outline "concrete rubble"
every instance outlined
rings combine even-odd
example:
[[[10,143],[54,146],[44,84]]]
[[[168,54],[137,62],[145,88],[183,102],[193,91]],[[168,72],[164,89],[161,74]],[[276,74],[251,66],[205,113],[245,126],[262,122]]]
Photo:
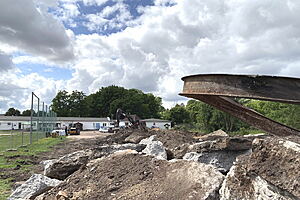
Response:
[[[20,200],[33,199],[37,196],[58,185],[62,182],[61,181],[54,179],[49,178],[40,174],[34,174],[23,184],[16,189],[11,195],[8,199],[11,200]]]
[[[229,171],[238,156],[247,154],[251,153],[252,143],[252,139],[243,137],[230,137],[224,132],[219,130],[219,131],[214,132],[205,136],[201,136],[201,142],[194,143],[187,148],[186,153],[183,157],[184,160],[192,160],[203,163],[215,165],[214,166],[221,172],[225,174]]]
[[[158,132],[154,135],[134,133],[134,137],[117,135],[119,143],[113,143],[114,139],[112,134],[109,139],[110,144],[93,147],[89,149],[72,153],[55,160],[44,161],[46,175],[63,181],[57,186],[37,197],[38,200],[67,199],[164,199],[173,199],[234,200],[265,200],[269,199],[288,200],[300,199],[300,145],[293,141],[280,138],[263,136],[231,137],[221,130],[205,136],[189,137],[185,138],[184,133],[175,132],[180,137],[172,137],[171,132],[163,133]],[[171,139],[176,140],[174,147]],[[125,139],[128,143],[124,143]]]
[[[145,150],[146,145],[142,144],[134,144],[129,143],[125,144],[121,144],[109,145],[101,146],[94,148],[93,147],[93,152],[92,159],[99,158],[103,156],[106,156],[113,153],[117,151],[129,149],[134,150],[138,152],[141,152],[144,148]]]
[[[185,160],[191,160],[196,161],[202,163],[214,165],[221,173],[227,173],[230,169],[238,156],[250,153],[250,151],[227,151],[223,150],[225,151],[202,152],[203,153],[190,152],[186,154],[183,158]]]
[[[255,139],[253,142],[253,150],[252,154],[240,158],[227,175],[220,191],[221,200],[237,200],[243,199],[252,200],[259,199],[263,200],[272,199],[299,199],[300,195],[300,191],[299,187],[300,183],[300,173],[299,169],[300,165],[300,145],[291,141],[287,141],[283,139],[275,138],[266,140],[262,139]]]
[[[87,165],[85,169],[78,171],[67,179],[64,183],[40,196],[38,200],[45,200],[52,199],[63,194],[66,199],[79,199],[83,197],[86,199],[175,199],[192,199],[215,200],[219,199],[219,189],[224,179],[223,175],[210,165],[189,161],[179,160],[175,162],[169,162],[165,160],[153,160],[153,156],[147,156],[135,153],[128,153],[124,152],[121,154],[116,153],[99,159],[93,160]],[[79,186],[77,181],[81,181],[83,184]],[[121,171],[118,166],[122,167]]]
[[[48,162],[44,170],[44,174],[49,177],[52,178],[63,180],[71,174],[78,170],[81,166],[86,164],[93,153],[91,150],[81,150],[83,151],[79,151],[69,154],[51,162]]]
[[[164,147],[162,142],[158,141],[157,140],[155,135],[153,135],[148,138],[141,140],[139,144],[146,145],[146,148],[141,152],[143,153],[154,156],[158,159],[166,160],[167,158],[167,153],[165,147]]]
[[[63,180],[76,171],[82,166],[86,164],[89,160],[102,157],[118,151],[128,149],[135,150],[139,152],[143,150],[145,147],[145,145],[139,144],[123,144],[121,145],[112,145],[102,146],[92,149],[84,150],[75,152],[54,160],[48,160],[43,162],[44,166],[44,175],[45,175],[51,178],[55,178],[61,180]]]

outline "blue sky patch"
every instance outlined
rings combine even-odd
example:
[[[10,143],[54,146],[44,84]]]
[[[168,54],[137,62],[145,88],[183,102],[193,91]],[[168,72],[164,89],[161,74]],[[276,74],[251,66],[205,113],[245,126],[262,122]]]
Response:
[[[28,75],[32,73],[37,73],[42,76],[46,78],[50,78],[56,80],[68,80],[72,78],[72,74],[73,70],[69,70],[71,69],[57,67],[49,66],[41,64],[36,64],[25,62],[18,64],[15,66],[21,70],[23,75]]]

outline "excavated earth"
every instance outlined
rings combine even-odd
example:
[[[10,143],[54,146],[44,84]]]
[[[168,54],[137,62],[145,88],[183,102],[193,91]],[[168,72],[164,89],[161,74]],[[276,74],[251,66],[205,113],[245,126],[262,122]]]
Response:
[[[117,133],[98,138],[79,140],[65,143],[55,148],[54,152],[37,157],[37,161],[59,158],[80,149],[89,152],[94,152],[88,161],[82,165],[79,169],[65,179],[57,186],[37,197],[38,200],[59,199],[57,200],[104,199],[183,199],[228,200],[237,199],[251,200],[259,199],[263,200],[274,199],[300,199],[300,175],[299,171],[300,165],[300,149],[299,138],[278,138],[270,136],[230,137],[225,132],[219,131],[206,135],[171,130],[165,131],[140,131],[124,130]],[[167,154],[166,159],[148,154],[141,150],[110,151],[98,152],[111,147],[116,148],[128,143],[133,146],[139,144],[144,139],[151,137],[156,145],[162,144]],[[36,173],[42,173],[42,164],[35,168]]]
[[[57,198],[59,194],[64,194],[64,198],[69,199],[134,199],[138,200],[143,199],[163,199],[167,200],[172,199],[204,199],[206,194],[198,192],[204,188],[209,187],[217,182],[219,183],[223,180],[222,175],[218,172],[208,170],[209,167],[200,165],[194,162],[182,162],[184,161],[171,162],[155,159],[149,156],[145,156],[138,154],[130,154],[120,155],[116,154],[105,159],[99,159],[95,160],[68,178],[64,183],[44,194],[40,199],[48,200]],[[206,172],[205,177],[211,176],[218,178],[208,184],[202,181],[206,178],[199,175],[204,171]]]

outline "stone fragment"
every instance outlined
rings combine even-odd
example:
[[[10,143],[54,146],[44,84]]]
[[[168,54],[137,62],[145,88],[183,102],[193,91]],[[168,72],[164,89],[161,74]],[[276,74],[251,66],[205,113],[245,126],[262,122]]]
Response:
[[[234,200],[241,199],[254,200],[259,199],[263,200],[272,199],[278,199],[282,200],[289,199],[300,199],[300,178],[300,145],[297,143],[277,138],[267,138],[265,139],[254,139],[252,152],[249,156],[240,157],[227,175],[220,191],[221,200]]]
[[[16,189],[11,195],[8,199],[11,200],[20,200],[33,199],[37,196],[54,187],[60,184],[62,182],[61,181],[54,179],[49,178],[40,174],[34,174],[23,184]]]
[[[89,150],[81,150],[83,151],[79,151],[69,154],[58,159],[53,162],[48,162],[47,169],[46,167],[44,171],[45,175],[51,178],[55,178],[61,180],[63,180],[71,174],[78,170],[81,166],[86,164],[93,153],[93,151]]]
[[[236,160],[237,156],[244,155],[251,152],[249,151],[234,151],[222,150],[222,151],[202,152],[203,153],[190,152],[186,154],[183,158],[185,160],[190,160],[212,165],[216,167],[219,171],[223,173],[227,173],[230,169]]]
[[[156,139],[155,135],[153,135],[148,138],[144,139],[139,143],[142,144],[146,145],[146,147],[142,152],[148,155],[150,155],[154,156],[158,159],[166,160],[167,158],[167,153],[165,147],[164,147],[162,142],[158,141],[156,141]]]

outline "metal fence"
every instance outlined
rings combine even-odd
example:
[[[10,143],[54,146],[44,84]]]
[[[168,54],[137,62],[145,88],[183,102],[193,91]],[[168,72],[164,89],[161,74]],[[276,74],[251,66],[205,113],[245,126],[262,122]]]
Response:
[[[31,108],[31,117],[24,117],[20,118],[12,116],[10,118],[10,122],[7,121],[6,123],[11,125],[10,130],[6,130],[0,131],[0,151],[8,150],[11,149],[15,149],[19,147],[34,143],[40,139],[47,137],[55,127],[57,115],[53,110],[52,112],[51,106],[46,105],[44,102],[41,102],[39,97],[37,97],[32,91]]]

